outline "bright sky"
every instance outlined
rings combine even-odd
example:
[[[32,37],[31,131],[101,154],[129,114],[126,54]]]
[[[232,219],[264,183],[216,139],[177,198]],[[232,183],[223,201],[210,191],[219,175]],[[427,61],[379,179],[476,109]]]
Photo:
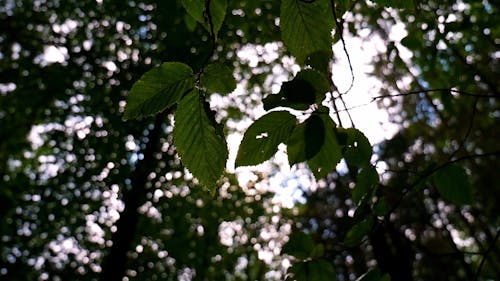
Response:
[[[355,126],[366,135],[372,145],[392,137],[399,130],[395,125],[389,122],[387,112],[378,108],[377,103],[372,101],[372,97],[380,95],[381,82],[376,78],[369,75],[372,70],[372,58],[379,52],[384,52],[386,48],[383,40],[377,37],[371,37],[367,40],[359,37],[346,37],[345,42],[350,58],[354,74],[354,84],[350,91],[343,96],[345,102],[352,118]],[[256,167],[246,168],[237,168],[241,185],[245,185],[247,181],[251,181],[256,179],[252,171],[269,173],[272,169],[271,161],[279,167],[279,172],[271,174],[264,184],[277,193],[278,198],[283,202],[284,206],[291,207],[294,200],[301,200],[301,193],[298,187],[316,188],[315,180],[309,171],[295,167],[290,167],[288,163],[285,146],[281,145],[277,154],[269,161]],[[333,79],[340,92],[345,92],[351,83],[352,77],[342,43],[340,41],[332,47],[337,60],[332,69]],[[227,137],[230,153],[228,164],[228,169],[234,172],[234,162],[239,144],[242,138],[242,134],[232,134]],[[406,34],[403,24],[397,24],[392,27],[390,34],[390,39],[399,42]],[[249,61],[250,66],[256,55],[253,50],[244,50],[244,54],[239,54],[240,58],[243,57]],[[346,111],[340,113],[343,125],[350,128],[350,121]],[[404,58],[411,55],[400,44],[396,44]],[[261,107],[256,114],[256,118],[266,114]],[[277,46],[271,45],[267,46],[268,52],[272,54],[273,50]],[[342,110],[345,106],[337,100],[337,109]],[[282,82],[288,80],[286,77],[277,77],[276,81]],[[273,87],[273,93],[280,90]],[[299,67],[293,67],[296,73]],[[264,50],[264,61],[266,55]]]

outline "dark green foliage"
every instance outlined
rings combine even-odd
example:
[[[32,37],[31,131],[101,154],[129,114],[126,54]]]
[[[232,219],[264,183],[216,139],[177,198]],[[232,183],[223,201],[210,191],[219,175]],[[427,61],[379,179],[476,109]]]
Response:
[[[175,115],[174,140],[174,144],[184,165],[199,179],[202,184],[208,187],[212,193],[216,192],[216,182],[221,176],[225,167],[228,151],[224,136],[221,130],[217,130],[213,114],[207,106],[202,95],[198,91],[193,90],[180,101]]]
[[[454,165],[447,165],[437,171],[433,177],[434,182],[438,190],[442,197],[456,204],[468,204],[472,203],[472,195],[471,188],[468,177],[465,172],[460,166]]]
[[[185,0],[169,1],[27,1],[0,3],[0,247],[0,280],[362,280],[497,280],[500,275],[498,181],[499,89],[497,4],[491,1],[406,1],[296,0],[270,1]],[[383,83],[373,98],[399,128],[397,134],[378,144],[371,143],[360,129],[342,127],[344,115],[364,107],[351,102],[354,92],[339,93],[334,81],[343,73],[332,73],[332,65],[346,54],[332,52],[332,44],[337,41],[353,59],[360,54],[351,50],[347,34],[378,44],[369,71]],[[225,173],[228,157],[226,137],[235,133],[261,103],[268,112],[247,128],[236,156],[236,166],[255,166],[274,157],[280,145],[285,146],[292,174],[286,187],[272,186],[279,196],[262,191],[282,175],[276,166],[241,187],[237,176]],[[291,210],[276,204],[282,189],[292,194],[296,204]],[[274,95],[277,79],[288,79]],[[285,258],[292,262],[285,274]],[[367,82],[352,78],[355,84]]]
[[[263,116],[254,122],[246,131],[240,146],[236,160],[236,166],[249,166],[259,164],[269,159],[277,152],[279,144],[287,142],[297,122],[295,117],[286,111],[274,111]]]
[[[192,71],[190,67],[184,64],[176,62],[165,63],[160,66],[149,71],[138,80],[131,89],[128,95],[127,102],[127,106],[123,117],[127,119],[134,118],[138,118],[156,114],[178,102],[182,96],[194,88],[194,79]]]
[[[220,64],[212,63],[214,64],[210,64],[204,68],[201,80],[202,85],[210,92],[213,93],[228,94],[233,91],[236,87],[236,82],[233,77],[233,73],[227,66]]]
[[[270,110],[276,107],[287,107],[299,110],[306,110],[313,104],[319,104],[324,98],[325,93],[329,90],[328,82],[322,75],[315,71],[309,69],[299,72],[293,80],[282,83],[280,93],[268,95],[263,101],[265,111],[266,110]]]
[[[281,3],[280,24],[282,35],[282,39],[291,53],[296,57],[299,63],[303,63],[308,56],[318,51],[327,51],[331,50],[332,38],[330,34],[333,27],[333,18],[330,12],[330,6],[327,0],[322,0],[312,1],[308,4],[307,1],[293,0],[283,0]]]

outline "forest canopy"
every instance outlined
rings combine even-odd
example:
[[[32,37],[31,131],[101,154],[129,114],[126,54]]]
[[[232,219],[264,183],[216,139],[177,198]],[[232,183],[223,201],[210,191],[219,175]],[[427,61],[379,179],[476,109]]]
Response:
[[[300,0],[240,0],[94,1],[11,0],[0,2],[0,219],[0,280],[384,280],[498,280],[500,276],[499,158],[500,154],[500,83],[500,27],[495,19],[500,9],[496,1]],[[392,129],[387,133],[383,126],[366,130],[380,116]],[[360,71],[359,59],[367,61]]]

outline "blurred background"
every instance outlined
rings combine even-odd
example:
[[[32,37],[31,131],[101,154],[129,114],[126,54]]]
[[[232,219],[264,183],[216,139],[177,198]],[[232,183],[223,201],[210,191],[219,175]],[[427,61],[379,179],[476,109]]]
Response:
[[[98,1],[1,0],[0,11],[0,280],[285,280],[286,270],[296,259],[282,250],[292,233],[305,233],[324,248],[323,258],[333,265],[338,280],[355,280],[373,267],[391,276],[391,280],[498,280],[500,276],[499,217],[500,93],[500,48],[499,3],[494,1],[383,1],[335,1],[355,74],[353,89],[344,95],[346,105],[337,100],[340,118],[348,125],[347,111],[352,114],[354,124],[369,136],[375,151],[372,161],[381,179],[375,196],[379,202],[376,222],[365,238],[353,245],[342,243],[348,232],[366,210],[354,202],[351,193],[356,181],[341,162],[336,172],[317,182],[305,165],[288,167],[282,150],[274,159],[254,169],[234,169],[231,162],[215,196],[205,191],[181,164],[172,144],[172,111],[141,120],[122,121],[128,89],[145,72],[164,61],[181,61],[198,70],[210,51],[210,34],[186,13],[179,1]],[[239,87],[230,95],[211,95],[211,105],[224,125],[230,146],[237,146],[243,132],[256,117],[263,114],[262,98],[278,91],[282,82],[290,79],[300,69],[282,43],[279,27],[280,1],[231,1],[212,58],[232,68]],[[450,162],[465,172],[473,200],[462,204],[441,197],[431,177],[433,169]],[[336,29],[332,74],[341,91],[347,89],[352,78],[343,48]]]

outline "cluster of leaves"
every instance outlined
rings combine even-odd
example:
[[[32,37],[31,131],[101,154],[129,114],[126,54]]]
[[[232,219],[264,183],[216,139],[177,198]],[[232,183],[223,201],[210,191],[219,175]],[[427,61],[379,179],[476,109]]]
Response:
[[[383,217],[390,212],[390,207],[384,198],[375,201],[379,180],[378,173],[370,163],[373,148],[362,132],[354,128],[342,128],[337,126],[330,116],[330,109],[322,104],[327,94],[333,91],[328,62],[332,57],[331,47],[333,42],[331,31],[336,23],[336,10],[343,7],[327,1],[310,1],[286,0],[281,2],[280,17],[281,39],[300,65],[305,66],[292,80],[283,83],[278,94],[270,94],[263,100],[264,108],[269,112],[252,123],[244,135],[236,159],[236,166],[255,166],[271,158],[277,151],[280,144],[286,144],[290,166],[305,161],[317,179],[322,179],[332,172],[343,157],[357,180],[352,193],[352,198],[357,207],[357,222],[346,233],[343,244],[348,247],[356,246],[372,231],[377,217]],[[229,68],[219,63],[203,64],[196,73],[187,65],[180,62],[167,62],[147,72],[134,85],[129,93],[124,117],[128,119],[153,115],[175,106],[174,143],[182,162],[197,179],[213,193],[226,165],[228,153],[222,126],[215,119],[215,115],[206,100],[212,93],[227,94],[235,89],[236,83]],[[431,171],[435,185],[443,197],[455,203],[462,204],[471,202],[471,193],[465,173],[459,166],[446,165]],[[213,0],[209,1],[182,1],[189,22],[198,22],[208,31],[214,44],[225,17],[227,6],[226,1]],[[306,272],[315,272],[316,262],[297,263],[291,270],[293,276]],[[376,1],[386,6],[407,9],[415,8],[407,1]],[[294,112],[308,115],[304,122],[299,122]],[[316,280],[315,277],[295,277],[299,280]],[[317,273],[332,276],[333,269]],[[311,269],[302,270],[303,266]],[[350,3],[342,3],[345,7]]]
[[[321,105],[330,88],[328,67],[323,64],[331,59],[331,47],[333,39],[330,34],[334,24],[328,1],[314,1],[310,3],[304,1],[288,0],[281,3],[281,20],[282,39],[301,65],[307,60],[310,68],[301,71],[290,81],[283,83],[281,90],[277,95],[269,95],[263,101],[265,110],[270,110],[280,107],[302,111],[306,111],[312,108],[306,121],[299,123],[296,117],[288,111],[279,110],[270,112],[254,122],[245,134],[236,159],[236,166],[250,166],[259,164],[269,159],[277,152],[279,144],[283,143],[288,146],[288,155],[290,166],[305,161],[319,180],[335,169],[343,156],[350,165],[363,167],[368,165],[372,153],[371,146],[363,133],[353,128],[349,129],[338,128],[329,115],[329,108]],[[227,160],[228,152],[221,126],[217,123],[206,99],[211,93],[228,94],[237,86],[230,70],[222,64],[211,64],[204,66],[196,73],[188,66],[179,62],[168,62],[147,72],[134,85],[129,93],[124,117],[128,119],[144,117],[155,114],[176,105],[174,136],[174,142],[184,165],[199,179],[202,184],[214,191],[215,184],[222,174]],[[215,39],[222,24],[226,11],[226,1],[181,1],[187,13],[206,28]]]
[[[282,41],[302,69],[275,94],[269,94],[261,100],[267,113],[255,121],[245,133],[236,158],[236,166],[254,166],[273,157],[281,143],[286,145],[290,166],[305,163],[324,188],[305,192],[306,202],[290,215],[294,230],[281,253],[294,257],[286,277],[290,280],[329,280],[342,279],[375,280],[494,279],[499,276],[498,225],[498,182],[496,178],[498,138],[498,68],[493,59],[498,49],[498,28],[492,23],[499,4],[461,1],[402,1],[298,0],[264,1],[181,0],[177,1],[140,1],[101,1],[97,4],[78,1],[27,1],[1,6],[0,87],[0,215],[5,222],[1,224],[0,276],[14,280],[39,279],[100,279],[174,280],[184,274],[195,280],[269,279],[266,267],[257,257],[256,248],[264,243],[259,232],[270,219],[265,210],[267,194],[250,196],[237,186],[235,177],[224,175],[228,152],[222,123],[207,102],[214,93],[227,97],[236,87],[233,69],[253,75],[250,80],[262,87],[264,75],[244,67],[233,51],[245,44]],[[345,23],[353,34],[366,27],[386,40],[387,51],[375,58],[374,74],[385,81],[381,99],[402,131],[374,149],[360,130],[338,126],[331,117],[335,113],[324,98],[337,91],[331,80],[332,44],[341,39]],[[49,45],[67,49],[67,57],[63,64],[34,64]],[[219,225],[231,221],[243,227],[231,246],[220,244]],[[391,21],[404,23],[409,34],[400,42],[392,42],[383,26]],[[40,147],[32,146],[25,136],[38,125],[44,129]],[[177,154],[184,165],[213,195],[205,194],[179,164]],[[117,199],[125,205],[118,221],[111,221],[117,207],[110,204]],[[398,51],[404,46],[414,54],[408,66]],[[379,159],[387,170],[381,178],[372,160]],[[350,172],[334,169],[343,158]],[[409,92],[393,97],[393,92],[402,93],[401,85],[408,85]],[[348,9],[355,15],[344,22],[342,16]],[[114,71],[103,62],[113,62],[118,70]],[[70,242],[76,246],[70,249],[62,247]],[[464,245],[455,242],[457,232]],[[99,228],[103,234],[91,233]]]

